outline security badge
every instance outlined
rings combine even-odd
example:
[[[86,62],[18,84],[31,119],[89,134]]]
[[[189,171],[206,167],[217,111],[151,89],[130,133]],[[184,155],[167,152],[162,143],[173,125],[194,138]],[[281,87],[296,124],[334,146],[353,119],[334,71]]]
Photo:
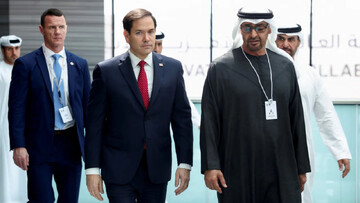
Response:
[[[59,109],[60,114],[64,124],[65,123],[72,121],[73,119],[69,109],[68,106],[66,106],[64,107]]]
[[[266,120],[273,120],[277,119],[277,112],[276,101],[274,101],[271,99],[268,100],[270,101],[265,101],[265,108]]]

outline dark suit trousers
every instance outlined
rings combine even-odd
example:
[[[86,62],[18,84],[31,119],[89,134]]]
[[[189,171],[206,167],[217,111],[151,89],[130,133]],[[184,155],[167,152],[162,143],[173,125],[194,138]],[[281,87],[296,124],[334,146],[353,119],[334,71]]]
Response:
[[[146,149],[142,157],[140,165],[132,181],[128,184],[123,185],[110,183],[105,182],[107,195],[110,203],[163,203],[165,202],[167,186],[167,182],[162,184],[155,184],[151,182],[149,178],[148,171],[146,156]]]
[[[53,147],[50,158],[47,162],[41,163],[30,163],[27,173],[28,177],[28,197],[30,203],[53,203],[55,199],[52,183],[52,177],[54,177],[58,194],[58,203],[77,203],[78,201],[82,165],[80,147],[75,126],[66,130],[56,131],[55,134]]]

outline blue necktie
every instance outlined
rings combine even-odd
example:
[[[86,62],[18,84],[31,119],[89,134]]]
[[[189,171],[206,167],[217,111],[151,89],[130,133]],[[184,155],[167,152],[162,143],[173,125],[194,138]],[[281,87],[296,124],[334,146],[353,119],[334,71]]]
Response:
[[[54,58],[54,62],[53,67],[57,81],[54,77],[53,86],[53,98],[54,102],[55,118],[55,127],[61,130],[64,126],[65,125],[62,120],[59,110],[60,108],[64,107],[65,99],[64,94],[64,90],[63,83],[62,81],[60,85],[61,71],[61,67],[59,63],[59,59],[60,55],[59,54],[55,54],[51,56]],[[59,89],[58,90],[58,85],[59,83]],[[61,97],[60,99],[60,95],[61,93]],[[59,90],[60,89],[60,92],[59,94]]]

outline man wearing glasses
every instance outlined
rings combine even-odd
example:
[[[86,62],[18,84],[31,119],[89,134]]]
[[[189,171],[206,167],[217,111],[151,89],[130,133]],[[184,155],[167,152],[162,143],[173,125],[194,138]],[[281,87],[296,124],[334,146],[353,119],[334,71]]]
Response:
[[[204,86],[202,101],[202,117],[200,135],[201,159],[201,171],[205,176],[206,187],[218,191],[218,202],[235,202],[239,203],[252,202],[284,202],[288,203],[301,202],[301,192],[306,181],[306,173],[310,171],[303,112],[295,70],[290,56],[283,51],[277,48],[275,43],[277,31],[272,20],[273,14],[269,9],[261,10],[257,9],[241,8],[237,14],[239,18],[233,32],[233,49],[212,62]]]

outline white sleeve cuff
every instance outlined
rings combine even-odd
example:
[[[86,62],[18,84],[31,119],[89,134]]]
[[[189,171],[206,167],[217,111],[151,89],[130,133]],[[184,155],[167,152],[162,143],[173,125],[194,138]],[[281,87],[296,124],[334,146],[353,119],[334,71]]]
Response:
[[[100,175],[100,168],[89,168],[85,170],[86,175]]]
[[[187,169],[191,171],[191,165],[183,163],[180,163],[178,167],[178,168],[182,168]]]

